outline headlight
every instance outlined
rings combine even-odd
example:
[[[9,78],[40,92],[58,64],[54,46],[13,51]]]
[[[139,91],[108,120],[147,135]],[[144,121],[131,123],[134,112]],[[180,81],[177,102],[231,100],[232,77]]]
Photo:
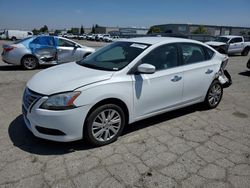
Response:
[[[40,108],[44,109],[53,110],[62,110],[71,109],[76,107],[73,102],[80,94],[80,92],[68,92],[66,93],[57,94],[52,96],[51,96],[45,101],[41,104]]]

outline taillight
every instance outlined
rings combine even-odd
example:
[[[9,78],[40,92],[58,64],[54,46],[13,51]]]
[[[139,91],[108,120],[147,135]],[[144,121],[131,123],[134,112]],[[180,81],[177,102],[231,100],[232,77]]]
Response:
[[[12,46],[9,47],[6,47],[2,49],[6,52],[9,52],[15,48]]]

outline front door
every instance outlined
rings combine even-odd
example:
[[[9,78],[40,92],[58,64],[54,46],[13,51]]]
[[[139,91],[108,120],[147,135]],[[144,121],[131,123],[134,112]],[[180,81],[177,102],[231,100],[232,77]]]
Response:
[[[78,49],[79,47],[74,43],[68,40],[60,38],[58,38],[57,54],[58,58],[58,63],[63,63],[77,61],[81,60],[84,57],[81,57],[81,55]]]
[[[155,66],[156,72],[152,74],[136,74],[132,76],[133,81],[134,101],[134,105],[135,119],[139,120],[139,119],[167,109],[175,106],[181,103],[182,97],[183,81],[182,77],[183,77],[182,73],[180,70],[178,59],[177,47],[173,44],[167,44],[159,47],[151,51],[151,52],[141,59],[140,64],[146,63]]]

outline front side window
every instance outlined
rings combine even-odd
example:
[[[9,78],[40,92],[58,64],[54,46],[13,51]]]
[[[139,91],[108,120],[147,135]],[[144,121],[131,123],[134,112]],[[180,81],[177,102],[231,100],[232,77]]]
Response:
[[[178,66],[178,53],[177,48],[176,46],[172,44],[167,44],[169,45],[164,45],[157,48],[153,50],[148,54],[141,60],[141,64],[145,64],[144,63],[153,65],[154,66],[155,66],[156,71],[158,70],[162,70],[175,67]]]
[[[59,38],[58,41],[58,46],[63,47],[75,47],[75,43],[71,42],[70,41]]]
[[[239,38],[234,38],[229,42],[232,43],[238,43],[242,42],[242,38],[238,37]]]
[[[203,50],[203,47],[199,45],[193,44],[186,43],[188,44],[182,43],[184,44],[180,44],[181,54],[182,54],[183,62],[184,65],[196,63],[201,62],[206,60],[206,57]]]
[[[137,43],[129,42],[123,42],[119,41],[121,42],[115,42],[102,48],[96,52],[88,56],[84,59],[78,62],[76,62],[80,65],[91,68],[96,69],[103,70],[116,71],[120,70],[126,66],[131,62],[146,49],[150,45],[146,44]]]

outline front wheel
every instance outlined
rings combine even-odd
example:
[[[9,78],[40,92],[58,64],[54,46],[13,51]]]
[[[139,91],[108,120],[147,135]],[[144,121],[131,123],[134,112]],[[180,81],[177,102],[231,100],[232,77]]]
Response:
[[[250,58],[247,63],[247,68],[250,69]]]
[[[85,125],[83,135],[84,133],[84,138],[91,144],[95,146],[100,146],[108,144],[113,142],[117,140],[117,139],[121,133],[125,125],[125,115],[123,111],[118,105],[112,104],[106,104],[96,108],[87,118]]]
[[[207,108],[210,109],[216,108],[220,102],[222,98],[223,92],[223,88],[221,84],[218,80],[214,80],[216,81],[213,81],[208,90],[204,103]]]

